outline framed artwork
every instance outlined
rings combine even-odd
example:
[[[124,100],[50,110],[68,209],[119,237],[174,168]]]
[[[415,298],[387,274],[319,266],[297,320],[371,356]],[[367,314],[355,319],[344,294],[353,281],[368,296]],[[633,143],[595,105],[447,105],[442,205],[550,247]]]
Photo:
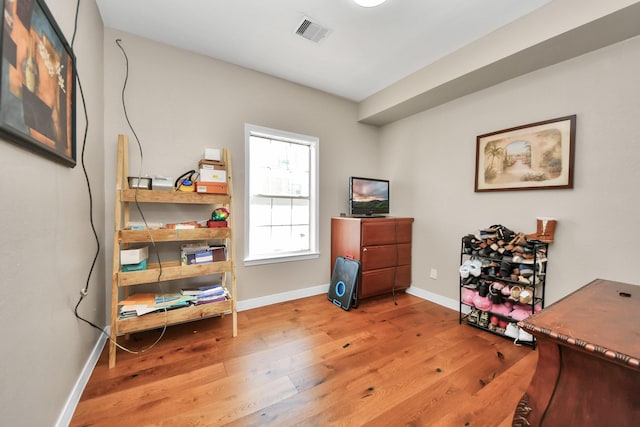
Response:
[[[558,118],[525,125],[477,136],[476,153],[476,167],[475,192],[490,191],[573,188],[573,174],[576,115]]]
[[[2,63],[0,78],[0,135],[5,139],[71,167],[76,165],[75,85],[76,81],[75,59],[72,50],[43,0],[2,0],[3,10],[0,48]]]

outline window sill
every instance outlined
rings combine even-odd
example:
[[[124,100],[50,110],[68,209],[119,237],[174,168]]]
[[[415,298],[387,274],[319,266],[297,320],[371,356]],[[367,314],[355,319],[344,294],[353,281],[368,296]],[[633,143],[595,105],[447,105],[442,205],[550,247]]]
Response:
[[[309,252],[302,254],[284,254],[280,256],[271,256],[256,258],[245,258],[243,262],[244,266],[253,266],[257,265],[278,263],[298,261],[319,258],[319,252]]]

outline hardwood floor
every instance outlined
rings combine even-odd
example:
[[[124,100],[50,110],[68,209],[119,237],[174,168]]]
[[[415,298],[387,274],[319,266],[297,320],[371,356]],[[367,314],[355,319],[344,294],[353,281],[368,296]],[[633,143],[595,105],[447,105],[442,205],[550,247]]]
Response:
[[[118,350],[116,368],[109,369],[106,348],[102,354],[73,417],[71,425],[138,426],[148,425],[167,426],[291,426],[367,425],[376,426],[510,426],[515,407],[531,380],[537,360],[537,352],[526,346],[516,346],[507,339],[458,323],[458,313],[408,294],[399,294],[395,305],[391,296],[363,301],[348,313],[334,306],[322,295],[240,312],[238,321],[239,335],[231,338],[230,316],[169,327],[164,337],[155,347],[138,356]],[[143,348],[157,339],[159,330],[136,334],[123,343],[132,348]]]

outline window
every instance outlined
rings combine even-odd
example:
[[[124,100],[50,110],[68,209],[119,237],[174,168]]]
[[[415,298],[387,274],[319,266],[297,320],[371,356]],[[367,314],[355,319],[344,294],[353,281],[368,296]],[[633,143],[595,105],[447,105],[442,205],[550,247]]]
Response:
[[[318,257],[318,138],[246,124],[245,125],[246,180],[247,186],[245,205],[248,210],[245,223],[245,265],[252,265]]]

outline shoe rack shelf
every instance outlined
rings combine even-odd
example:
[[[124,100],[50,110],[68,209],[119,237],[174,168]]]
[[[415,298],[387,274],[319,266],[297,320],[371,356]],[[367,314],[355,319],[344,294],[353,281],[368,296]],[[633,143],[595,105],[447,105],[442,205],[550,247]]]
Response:
[[[459,322],[511,339],[517,344],[530,345],[535,348],[535,339],[517,326],[518,323],[544,308],[549,244],[531,237],[527,238],[523,233],[515,233],[501,226],[484,230],[479,233],[464,236],[461,240],[460,263],[460,299]]]
[[[155,204],[161,209],[154,209],[154,216],[164,216],[162,206],[168,208],[180,206],[179,210],[188,210],[190,206],[208,205],[212,208],[223,207],[232,210],[231,160],[228,150],[223,150],[223,158],[226,168],[228,194],[204,194],[192,192],[130,189],[128,183],[128,137],[119,134],[118,143],[116,181],[114,246],[113,254],[112,298],[109,351],[109,367],[114,367],[116,362],[116,341],[119,336],[191,321],[232,314],[232,337],[237,336],[236,284],[234,262],[235,253],[232,236],[232,217],[227,218],[227,227],[182,229],[178,228],[167,228],[132,230],[130,226],[130,208],[136,204]],[[138,292],[150,292],[146,289],[138,291],[140,285],[166,284],[167,290],[178,285],[175,281],[186,281],[192,283],[197,277],[214,276],[220,278],[228,296],[226,300],[159,311],[134,317],[120,317],[119,304],[123,299]],[[203,241],[222,244],[226,247],[226,260],[182,266],[177,253],[175,260],[147,264],[147,268],[139,271],[122,271],[119,251],[147,243],[158,251],[162,245],[173,242],[198,242]]]

